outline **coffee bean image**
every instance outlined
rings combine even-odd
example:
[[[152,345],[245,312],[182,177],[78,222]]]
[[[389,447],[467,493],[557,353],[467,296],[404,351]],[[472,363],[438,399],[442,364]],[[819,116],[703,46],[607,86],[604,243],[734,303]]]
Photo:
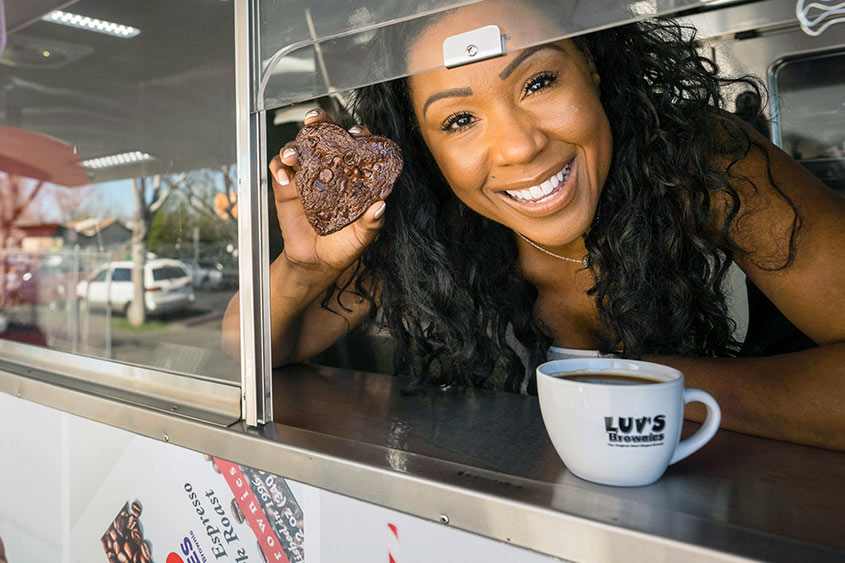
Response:
[[[233,498],[230,507],[232,513],[234,517],[239,523],[243,523],[245,520],[245,516],[236,499]]]
[[[126,503],[101,538],[101,542],[106,553],[109,563],[152,563],[152,551],[149,542],[144,540],[140,516],[142,512],[142,506],[140,502],[134,501],[130,503]]]

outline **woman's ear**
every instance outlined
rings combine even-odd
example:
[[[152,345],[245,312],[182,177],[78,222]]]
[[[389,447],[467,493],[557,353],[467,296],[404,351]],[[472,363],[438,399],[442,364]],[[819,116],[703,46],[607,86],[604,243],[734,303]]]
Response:
[[[594,83],[597,89],[600,84],[601,79],[596,66],[592,55],[588,47],[585,46],[582,51],[582,54],[589,70]]]

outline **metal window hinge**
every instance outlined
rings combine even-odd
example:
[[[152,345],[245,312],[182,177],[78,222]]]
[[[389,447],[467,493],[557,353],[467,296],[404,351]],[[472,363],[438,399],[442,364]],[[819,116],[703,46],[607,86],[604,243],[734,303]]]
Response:
[[[502,35],[498,25],[489,25],[477,29],[448,37],[443,42],[444,65],[447,69],[503,55],[504,51],[504,44]]]

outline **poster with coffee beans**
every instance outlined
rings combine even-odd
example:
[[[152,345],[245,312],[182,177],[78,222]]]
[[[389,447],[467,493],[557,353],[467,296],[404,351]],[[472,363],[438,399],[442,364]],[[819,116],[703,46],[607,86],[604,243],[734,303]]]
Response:
[[[71,561],[114,563],[169,563],[252,562],[305,563],[307,550],[305,537],[308,494],[315,494],[311,488],[270,473],[139,436],[131,436],[117,459],[71,530]]]
[[[448,526],[298,482],[255,468],[192,451],[0,393],[0,418],[8,431],[2,450],[12,462],[5,465],[0,490],[0,563],[56,562],[81,563],[209,563],[250,562],[365,563],[377,562],[414,563],[464,563],[468,561],[536,563],[553,563],[551,558]]]
[[[102,544],[110,563],[151,563],[151,548],[149,542],[145,541],[143,535],[143,528],[140,520],[142,505],[136,500],[131,503],[127,502],[112,522],[106,532],[101,539]]]

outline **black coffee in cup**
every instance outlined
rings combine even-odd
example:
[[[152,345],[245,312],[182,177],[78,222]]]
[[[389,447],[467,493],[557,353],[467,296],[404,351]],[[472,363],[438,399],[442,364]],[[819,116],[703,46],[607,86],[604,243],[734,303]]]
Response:
[[[563,373],[557,377],[570,381],[589,383],[612,385],[636,385],[662,383],[662,380],[649,377],[624,373],[618,373],[602,371],[597,372]]]

